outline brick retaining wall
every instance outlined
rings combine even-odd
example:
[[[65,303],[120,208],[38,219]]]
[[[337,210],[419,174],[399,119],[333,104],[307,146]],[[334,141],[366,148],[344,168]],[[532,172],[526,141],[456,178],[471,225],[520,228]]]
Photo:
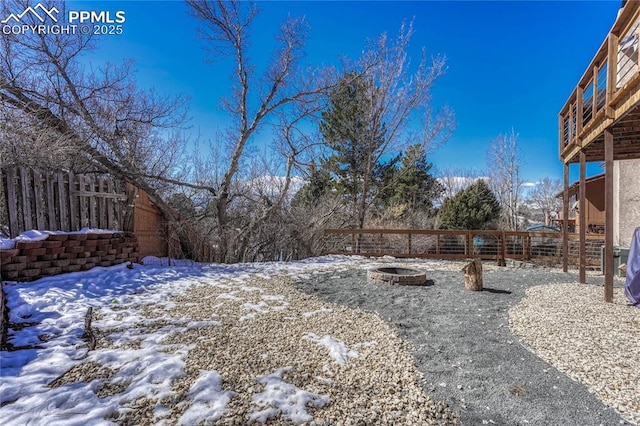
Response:
[[[46,240],[36,241],[16,242],[15,249],[0,250],[0,274],[2,280],[21,281],[31,281],[46,276],[70,272],[85,271],[97,266],[110,266],[125,262],[139,262],[140,256],[137,240],[133,233],[51,234]]]

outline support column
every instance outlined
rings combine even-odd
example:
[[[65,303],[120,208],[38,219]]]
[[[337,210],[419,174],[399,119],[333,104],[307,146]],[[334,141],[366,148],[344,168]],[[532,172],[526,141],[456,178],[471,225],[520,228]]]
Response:
[[[581,150],[579,156],[580,161],[579,182],[579,237],[580,241],[579,250],[579,283],[586,283],[586,230],[587,226],[586,219],[586,185],[585,181],[586,177],[586,154]]]
[[[562,237],[563,267],[563,272],[568,272],[568,246],[569,248],[568,234],[569,206],[568,208],[569,200],[569,164],[565,162],[564,167],[564,179],[563,202],[562,219],[563,217],[562,227],[562,231],[563,239]]]
[[[613,135],[611,131],[607,129],[604,133],[605,141],[605,214],[605,275],[604,298],[605,302],[613,302],[613,277],[614,279],[613,244],[614,235],[613,228],[613,219],[614,213],[613,198]]]

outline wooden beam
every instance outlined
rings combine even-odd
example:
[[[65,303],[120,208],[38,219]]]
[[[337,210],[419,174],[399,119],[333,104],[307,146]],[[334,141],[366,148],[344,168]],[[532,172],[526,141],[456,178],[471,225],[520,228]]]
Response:
[[[563,222],[562,226],[563,238],[562,246],[563,254],[563,272],[568,272],[568,222],[569,210],[568,206],[569,202],[569,164],[565,162],[564,167],[564,180],[563,203],[563,209],[562,213],[563,217]]]
[[[564,120],[562,115],[558,115],[558,126],[559,130],[558,134],[559,148],[559,155],[562,161],[564,162],[563,156],[562,156],[564,149],[565,145],[564,144],[564,130],[563,126],[564,124]]]
[[[580,159],[579,182],[579,234],[580,238],[579,247],[579,283],[586,283],[586,205],[586,185],[585,181],[586,175],[586,157],[584,151],[580,151],[579,155]]]
[[[605,302],[613,302],[613,279],[614,275],[613,252],[613,214],[613,156],[613,135],[611,130],[607,129],[604,134],[605,138],[605,266],[605,281],[604,296]]]

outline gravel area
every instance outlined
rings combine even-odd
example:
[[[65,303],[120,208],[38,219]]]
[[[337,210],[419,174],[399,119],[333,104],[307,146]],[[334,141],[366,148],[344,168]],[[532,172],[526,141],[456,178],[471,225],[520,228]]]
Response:
[[[373,313],[325,302],[295,289],[293,279],[287,276],[268,278],[255,275],[240,281],[211,281],[204,279],[170,300],[168,310],[146,305],[140,313],[143,319],[136,334],[144,334],[187,318],[195,324],[205,324],[166,337],[162,342],[169,351],[174,347],[187,349],[184,375],[172,384],[172,396],[159,400],[143,397],[115,413],[110,420],[123,425],[192,424],[184,419],[189,409],[201,410],[208,408],[189,394],[202,372],[213,371],[222,379],[223,387],[210,393],[226,394],[226,404],[205,424],[234,425],[260,424],[277,425],[305,424],[311,425],[455,425],[455,417],[445,404],[432,399],[424,390],[422,374],[416,367],[410,351],[394,329]],[[127,385],[110,380],[113,373],[94,362],[86,362],[75,367],[56,380],[50,386],[99,380],[98,393],[102,398],[123,391]],[[97,346],[103,350],[117,350],[106,337],[117,329],[100,329]],[[281,401],[273,407],[273,398]]]
[[[634,424],[640,417],[640,373],[632,368],[640,356],[640,310],[627,304],[617,280],[614,305],[602,302],[601,276],[589,275],[589,285],[575,284],[576,274],[543,268],[499,267],[484,263],[484,292],[474,292],[463,289],[462,262],[450,262],[355,258],[341,265],[329,262],[303,273],[300,268],[264,275],[259,267],[239,275],[217,276],[214,269],[185,281],[186,286],[163,304],[126,300],[94,310],[98,346],[96,352],[108,357],[110,352],[143,349],[160,342],[160,350],[184,357],[183,373],[170,383],[170,392],[143,394],[114,411],[109,419],[121,425],[190,424],[205,411],[208,424],[409,425],[614,425]],[[81,382],[91,383],[100,399],[128,392],[129,384],[118,369],[108,368],[90,357],[48,384],[54,393],[60,386]],[[428,286],[394,286],[366,282],[367,268],[391,265],[415,268],[427,272]],[[108,310],[136,316],[135,331],[100,320]],[[207,396],[193,393],[207,382]],[[131,335],[132,339],[112,339],[123,334]]]
[[[229,412],[220,422],[226,424],[246,424],[246,413],[250,412],[253,394],[263,387],[256,382],[256,377],[271,373],[285,366],[292,366],[285,376],[287,382],[316,395],[326,395],[331,402],[313,411],[315,425],[355,424],[449,424],[455,419],[443,404],[434,403],[423,391],[420,381],[421,375],[414,365],[410,353],[394,331],[376,316],[360,310],[325,303],[295,290],[289,278],[271,279],[255,279],[250,285],[256,289],[250,303],[259,307],[266,294],[277,295],[281,309],[267,309],[246,320],[240,319],[247,314],[246,302],[227,300],[225,310],[218,320],[230,326],[214,327],[205,337],[184,335],[174,337],[176,343],[196,342],[196,347],[190,350],[187,360],[187,374],[203,369],[217,371],[225,380],[225,387],[237,393],[228,406]],[[208,285],[191,289],[185,296],[176,300],[176,314],[186,314],[195,319],[206,319],[211,313],[210,302],[218,297]],[[326,348],[318,340],[328,337],[345,345],[347,352],[332,361]],[[188,390],[188,379],[182,384]],[[194,305],[194,299],[202,302]]]
[[[568,367],[586,362],[588,372],[597,368],[610,372],[601,374],[611,389],[617,375],[611,371],[628,370],[638,359],[638,337],[637,308],[625,307],[624,298],[617,290],[615,308],[611,306],[610,322],[601,323],[594,309],[569,309],[581,301],[571,297],[573,293],[586,294],[592,306],[602,306],[602,277],[589,276],[590,285],[576,286],[576,274],[543,268],[501,268],[485,263],[484,280],[485,292],[464,291],[461,262],[418,262],[383,259],[379,263],[408,266],[426,270],[432,285],[423,287],[391,286],[367,283],[365,270],[354,270],[317,276],[297,282],[296,287],[323,300],[375,313],[392,325],[411,347],[416,364],[427,380],[424,388],[434,399],[446,401],[457,415],[461,425],[499,424],[504,425],[607,425],[630,424],[614,410],[603,403],[590,390],[614,407],[619,407],[597,390],[599,385],[586,387],[570,377],[589,383]],[[619,325],[615,318],[621,311],[632,312],[629,316],[619,317],[627,332],[602,341],[611,352],[621,350],[617,363],[612,356],[603,357],[598,364],[598,351],[592,355],[585,355],[584,347],[592,344],[578,330],[582,328],[605,337]],[[637,405],[626,404],[621,412],[630,420],[637,419]],[[514,309],[513,326],[523,343],[509,330],[509,311],[524,298],[522,305]],[[634,392],[637,403],[639,382],[636,377],[621,393]],[[629,408],[635,408],[636,414],[630,414]],[[529,289],[542,284],[547,287]],[[542,359],[532,351],[540,352]]]
[[[511,328],[537,355],[571,377],[587,386],[589,390],[610,406],[615,408],[626,419],[637,424],[640,420],[640,369],[636,366],[640,356],[640,309],[630,306],[621,288],[614,290],[614,304],[602,303],[603,292],[601,287],[572,284],[539,286],[528,289],[525,297],[510,313]]]

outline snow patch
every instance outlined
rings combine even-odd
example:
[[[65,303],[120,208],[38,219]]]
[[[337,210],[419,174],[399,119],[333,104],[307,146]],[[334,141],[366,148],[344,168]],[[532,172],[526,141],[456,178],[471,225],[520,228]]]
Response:
[[[314,316],[318,314],[325,313],[329,313],[333,312],[333,310],[328,308],[322,307],[321,309],[313,311],[303,313],[303,315],[306,319],[307,318]]]
[[[328,335],[325,335],[321,338],[313,333],[308,333],[303,336],[303,340],[308,340],[321,346],[323,346],[329,351],[329,355],[334,361],[334,363],[341,365],[345,364],[349,358],[358,358],[359,356],[358,352],[349,349],[345,343]]]
[[[226,406],[236,392],[226,391],[222,389],[223,378],[215,371],[201,371],[199,376],[194,383],[191,388],[188,395],[192,401],[191,405],[184,413],[178,421],[178,425],[192,425],[214,421],[218,420],[226,411]]]
[[[327,395],[322,395],[306,391],[284,381],[282,377],[284,373],[291,371],[293,367],[289,366],[279,369],[274,373],[267,375],[260,376],[256,379],[261,383],[265,384],[265,388],[263,392],[253,395],[252,402],[257,409],[252,411],[248,416],[249,422],[257,422],[265,423],[268,419],[277,417],[279,415],[295,424],[300,424],[313,420],[313,416],[307,412],[307,406],[321,408],[329,404],[330,400]]]

